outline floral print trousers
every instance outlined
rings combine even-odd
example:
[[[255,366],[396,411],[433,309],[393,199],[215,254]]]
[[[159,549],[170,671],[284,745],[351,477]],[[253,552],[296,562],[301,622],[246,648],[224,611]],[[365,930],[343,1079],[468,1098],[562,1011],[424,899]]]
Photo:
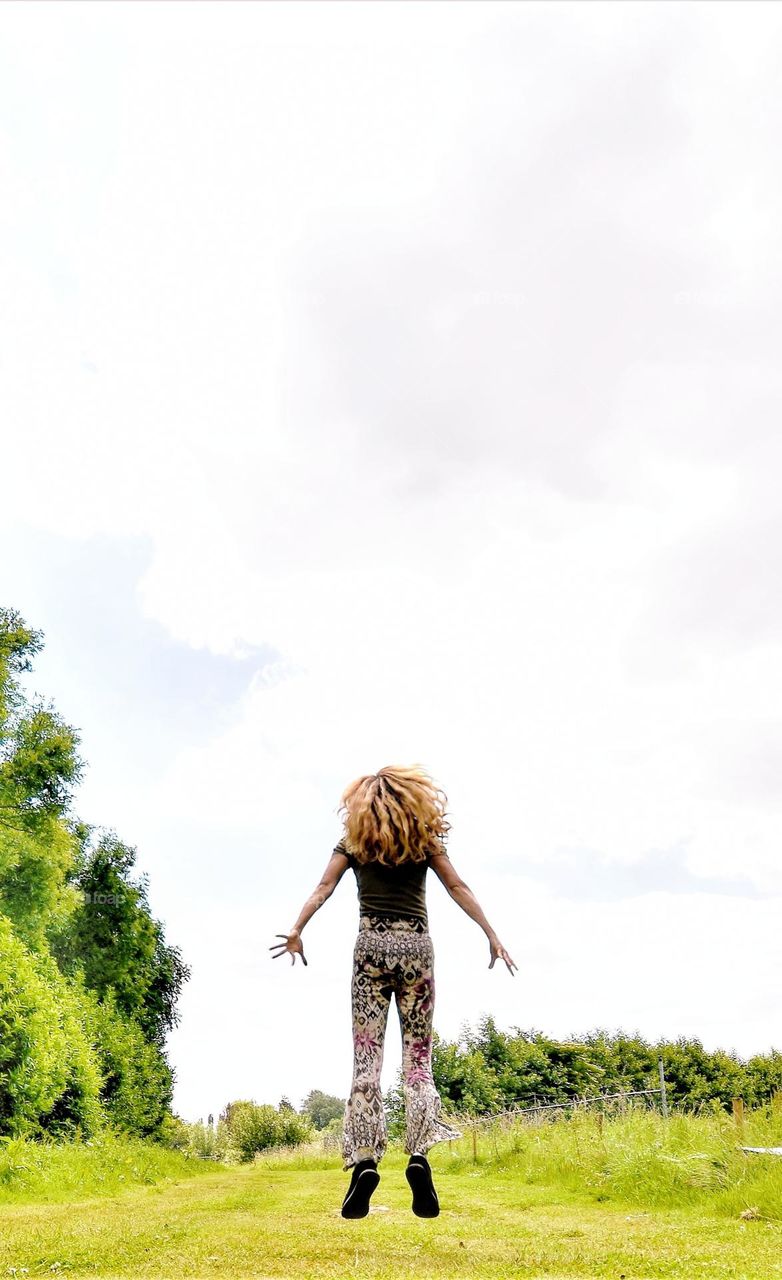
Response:
[[[432,1026],[434,1002],[433,943],[425,922],[414,919],[389,919],[372,915],[362,915],[354,950],[351,994],[354,1054],[352,1086],[344,1114],[342,1148],[345,1170],[365,1158],[380,1160],[387,1146],[386,1124],[380,1082],[386,1026],[391,996],[395,996],[402,1036],[403,1060],[403,1091],[406,1115],[405,1151],[424,1153],[436,1142],[460,1138],[463,1134],[441,1118],[441,1101],[431,1074]]]

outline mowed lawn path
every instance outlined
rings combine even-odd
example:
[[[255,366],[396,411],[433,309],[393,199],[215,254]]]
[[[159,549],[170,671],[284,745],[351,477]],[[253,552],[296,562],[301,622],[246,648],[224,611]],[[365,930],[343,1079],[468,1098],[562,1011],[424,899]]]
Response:
[[[0,1205],[0,1278],[66,1275],[110,1280],[128,1277],[350,1277],[492,1277],[605,1277],[641,1280],[645,1277],[710,1277],[767,1280],[782,1276],[782,1227],[777,1222],[732,1220],[685,1210],[642,1211],[579,1200],[496,1171],[440,1172],[432,1160],[443,1212],[429,1222],[412,1216],[402,1157],[386,1157],[381,1166],[382,1178],[367,1219],[343,1221],[339,1211],[348,1176],[339,1169],[311,1171],[250,1165],[92,1199],[69,1203]]]

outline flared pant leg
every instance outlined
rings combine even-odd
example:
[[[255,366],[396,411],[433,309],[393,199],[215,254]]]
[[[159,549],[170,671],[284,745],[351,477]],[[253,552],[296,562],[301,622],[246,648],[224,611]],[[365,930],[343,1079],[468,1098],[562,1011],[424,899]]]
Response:
[[[432,1070],[432,1035],[435,987],[434,978],[434,954],[431,936],[426,933],[416,935],[417,942],[411,953],[403,955],[397,976],[396,997],[403,1045],[403,1088],[406,1116],[406,1132],[405,1149],[408,1154],[425,1153],[437,1142],[458,1139],[464,1135],[442,1117],[441,1099],[434,1082]]]
[[[390,999],[393,992],[393,981],[379,936],[369,931],[361,931],[354,946],[351,998],[354,1058],[351,1090],[346,1105],[343,1123],[342,1150],[345,1170],[367,1157],[380,1161],[387,1144],[387,1129],[380,1080]]]

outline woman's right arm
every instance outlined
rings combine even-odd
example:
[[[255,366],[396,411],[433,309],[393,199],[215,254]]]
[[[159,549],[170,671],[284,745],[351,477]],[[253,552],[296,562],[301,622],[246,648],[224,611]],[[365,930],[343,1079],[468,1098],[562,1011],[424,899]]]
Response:
[[[276,958],[288,952],[291,956],[291,962],[295,963],[295,955],[300,954],[303,963],[307,965],[301,940],[301,932],[308,921],[332,894],[349,864],[348,854],[338,853],[335,849],[319,883],[304,904],[295,925],[288,934],[275,935],[286,940],[281,943],[275,943],[269,950],[275,952],[272,958]]]
[[[491,956],[489,968],[493,967],[495,960],[499,958],[505,961],[507,968],[513,977],[513,970],[518,968],[502,945],[496,933],[491,927],[471,889],[458,874],[447,854],[432,854],[430,865],[453,899],[483,930],[489,940]]]

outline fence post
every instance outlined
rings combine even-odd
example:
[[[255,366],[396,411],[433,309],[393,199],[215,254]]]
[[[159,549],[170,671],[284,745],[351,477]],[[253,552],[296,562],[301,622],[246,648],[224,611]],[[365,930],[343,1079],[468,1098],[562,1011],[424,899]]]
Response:
[[[473,1157],[473,1162],[477,1164],[477,1116],[474,1116],[472,1123],[472,1135]]]
[[[735,1097],[732,1101],[732,1112],[735,1123],[740,1136],[743,1136],[744,1116],[744,1106],[743,1099]]]
[[[664,1065],[662,1055],[658,1059],[662,1112],[663,1118],[668,1119],[668,1108],[666,1090],[666,1083],[664,1071]]]

